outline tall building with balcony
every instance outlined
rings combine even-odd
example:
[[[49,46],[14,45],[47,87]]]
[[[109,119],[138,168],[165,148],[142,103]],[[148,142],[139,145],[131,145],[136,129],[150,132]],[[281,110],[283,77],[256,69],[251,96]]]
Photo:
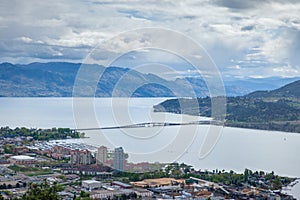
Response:
[[[107,162],[107,147],[103,146],[100,146],[98,149],[96,157],[96,160],[97,164],[102,164]]]
[[[124,152],[122,147],[117,147],[119,148],[115,148],[114,155],[114,164],[113,162],[114,166],[113,164],[115,170],[118,171],[123,171],[124,169],[124,163],[125,161],[124,156]]]
[[[85,165],[92,164],[92,156],[91,152],[87,150],[83,150],[75,149],[76,150],[71,150],[70,155],[71,155],[70,159],[70,163],[73,164],[81,164]]]

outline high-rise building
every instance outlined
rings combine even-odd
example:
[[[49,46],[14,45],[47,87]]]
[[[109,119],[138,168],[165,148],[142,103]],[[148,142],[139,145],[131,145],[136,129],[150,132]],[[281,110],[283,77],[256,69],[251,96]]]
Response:
[[[119,148],[115,148],[114,155],[114,169],[118,171],[123,171],[124,169],[124,160],[125,162],[124,156],[124,152],[122,147],[117,147]]]
[[[97,164],[102,164],[107,162],[107,147],[103,146],[100,146],[98,149],[96,159]]]
[[[73,164],[82,164],[87,165],[92,163],[92,156],[91,152],[87,150],[83,150],[75,149],[76,150],[71,150],[70,155],[71,155],[70,159],[70,163]]]

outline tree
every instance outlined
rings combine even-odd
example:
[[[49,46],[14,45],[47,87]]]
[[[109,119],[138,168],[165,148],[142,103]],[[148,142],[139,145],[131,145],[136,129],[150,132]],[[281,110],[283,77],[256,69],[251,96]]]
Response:
[[[12,154],[13,152],[14,145],[9,144],[5,144],[4,148],[4,152],[8,154]]]
[[[7,189],[7,185],[5,183],[3,184],[2,185],[1,189]]]
[[[81,191],[80,193],[80,197],[89,197],[89,193],[84,191]]]
[[[244,182],[247,182],[249,178],[250,173],[248,169],[245,169],[244,174]]]
[[[271,181],[272,185],[271,183],[271,189],[275,190],[280,189],[282,188],[282,184],[279,177],[276,177],[275,179]]]
[[[37,199],[42,200],[50,200],[48,199],[54,200],[58,200],[59,198],[58,194],[57,193],[59,190],[59,186],[55,182],[52,187],[48,184],[46,180],[44,180],[44,182],[40,184],[31,184],[29,189],[26,193],[22,198],[22,200],[33,200]]]

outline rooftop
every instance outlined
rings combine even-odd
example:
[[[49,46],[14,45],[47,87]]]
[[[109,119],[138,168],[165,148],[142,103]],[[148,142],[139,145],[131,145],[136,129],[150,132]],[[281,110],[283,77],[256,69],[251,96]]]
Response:
[[[117,181],[113,181],[112,183],[116,185],[118,185],[124,187],[131,187],[131,185],[121,182]]]
[[[97,183],[101,183],[101,182],[94,180],[85,180],[81,182],[89,184]]]
[[[32,156],[22,155],[17,155],[15,156],[11,156],[10,158],[17,160],[33,160],[36,158],[30,157]]]

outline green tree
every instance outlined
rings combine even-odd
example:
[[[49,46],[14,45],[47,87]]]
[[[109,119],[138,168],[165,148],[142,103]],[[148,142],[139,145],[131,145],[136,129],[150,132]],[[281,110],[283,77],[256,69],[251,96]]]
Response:
[[[8,154],[12,154],[13,152],[14,145],[9,144],[5,144],[4,148],[4,152]]]
[[[55,182],[52,187],[48,184],[46,180],[44,180],[44,182],[40,184],[31,184],[29,189],[26,193],[22,198],[22,200],[37,200],[35,199],[44,200],[50,200],[48,199],[54,200],[58,200],[59,198],[58,194],[56,193],[60,190],[58,185]]]
[[[89,197],[89,193],[84,191],[81,191],[80,193],[80,197]]]
[[[250,172],[248,169],[245,169],[244,174],[244,182],[247,182],[249,178]]]

